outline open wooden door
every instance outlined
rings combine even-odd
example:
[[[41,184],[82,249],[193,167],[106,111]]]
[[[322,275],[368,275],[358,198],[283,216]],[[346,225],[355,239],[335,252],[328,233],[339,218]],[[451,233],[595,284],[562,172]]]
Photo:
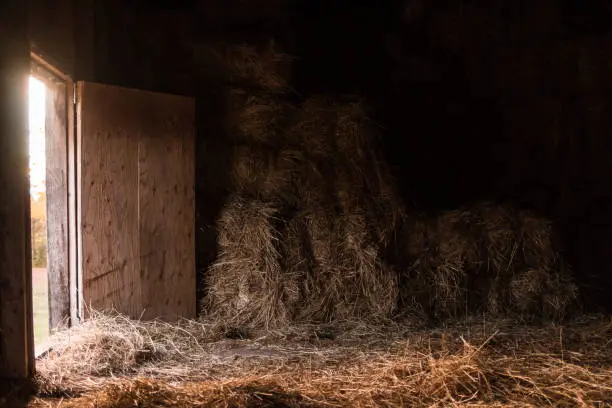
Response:
[[[134,318],[174,320],[178,317],[193,318],[196,314],[195,228],[194,213],[194,169],[195,101],[190,98],[85,82],[79,82],[77,86],[77,178],[80,187],[79,222],[81,227],[79,243],[79,264],[82,270],[80,288],[84,309],[104,310],[113,309]]]

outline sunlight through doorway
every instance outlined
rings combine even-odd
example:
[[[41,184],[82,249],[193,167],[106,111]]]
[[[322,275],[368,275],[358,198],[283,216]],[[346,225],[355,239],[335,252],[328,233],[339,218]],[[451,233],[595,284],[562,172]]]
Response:
[[[30,75],[29,82],[29,162],[30,184],[31,217],[32,259],[33,309],[35,347],[37,352],[49,335],[49,309],[47,267],[47,227],[46,194],[45,124],[46,116],[46,87],[44,83]]]

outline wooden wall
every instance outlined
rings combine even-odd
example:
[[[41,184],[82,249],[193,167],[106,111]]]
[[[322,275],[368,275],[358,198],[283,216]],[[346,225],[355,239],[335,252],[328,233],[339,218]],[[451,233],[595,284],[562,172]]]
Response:
[[[9,0],[0,4],[0,104],[0,182],[2,189],[0,204],[0,378],[24,378],[34,371],[34,353],[31,304],[31,252],[29,216],[27,109],[27,80],[30,70],[30,49],[34,50],[66,74],[84,78],[94,77],[93,18],[93,0],[63,0],[57,1],[39,0],[17,1]],[[55,104],[56,114],[62,116],[67,108]],[[59,144],[51,144],[50,149],[57,148]]]
[[[96,65],[103,67],[106,38],[106,26],[104,19],[104,3],[92,0],[27,0],[28,10],[28,36],[32,49],[40,54],[57,68],[77,80],[95,80]],[[98,36],[94,35],[94,31],[98,31]]]
[[[75,23],[74,19],[75,9],[73,0],[27,0],[28,6],[28,36],[33,47],[43,53],[58,68],[67,73],[74,73],[76,62],[75,31]]]
[[[0,3],[0,95],[0,185],[2,190],[0,201],[0,378],[11,377],[16,378],[25,377],[32,373],[34,366],[33,357],[31,295],[31,255],[29,215],[27,119],[27,78],[29,67],[29,58],[27,36],[27,16],[25,3],[19,0],[8,0]]]

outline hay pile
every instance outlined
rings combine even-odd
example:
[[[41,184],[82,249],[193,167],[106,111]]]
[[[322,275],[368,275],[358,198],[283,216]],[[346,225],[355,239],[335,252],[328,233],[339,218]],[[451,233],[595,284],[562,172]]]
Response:
[[[276,327],[295,322],[317,322],[341,319],[389,317],[396,307],[398,290],[397,273],[385,262],[384,255],[403,216],[403,206],[397,195],[379,148],[374,127],[367,117],[362,101],[351,98],[314,97],[296,105],[291,100],[291,91],[283,75],[286,59],[269,49],[259,57],[256,51],[247,51],[242,47],[225,55],[230,75],[229,139],[232,143],[231,192],[217,222],[219,255],[207,274],[203,314],[240,327]],[[234,63],[235,58],[243,62],[246,54],[249,64]]]
[[[564,325],[524,326],[510,320],[464,322],[444,329],[424,331],[408,323],[379,325],[356,323],[332,326],[301,325],[270,332],[254,332],[250,339],[236,340],[224,338],[217,326],[188,321],[175,325],[156,322],[133,321],[119,315],[94,315],[94,319],[52,338],[53,352],[37,361],[39,393],[28,407],[91,407],[106,408],[142,407],[320,407],[327,406],[352,407],[391,406],[525,407],[536,406],[575,407],[603,407],[612,405],[612,322],[609,317],[584,317]],[[146,350],[147,358],[138,358],[140,350]]]
[[[202,315],[224,321],[230,327],[277,327],[298,322],[325,322],[340,320],[390,318],[417,311],[431,317],[442,318],[482,312],[491,315],[513,314],[558,319],[565,316],[576,298],[576,289],[552,238],[550,222],[507,206],[485,203],[440,214],[436,218],[408,217],[384,158],[376,127],[369,119],[363,101],[354,97],[314,96],[298,103],[289,85],[290,58],[270,48],[228,47],[215,54],[227,75],[228,121],[224,142],[231,151],[226,199],[216,223],[219,253],[206,275]]]
[[[577,290],[571,280],[569,268],[564,263],[555,243],[551,223],[526,211],[518,211],[510,207],[485,202],[470,207],[444,213],[434,218],[421,218],[410,225],[407,234],[406,244],[411,263],[403,272],[404,303],[422,305],[432,314],[441,317],[453,317],[469,313],[485,312],[489,315],[514,314],[527,318],[536,316],[552,319],[563,318],[576,300]]]

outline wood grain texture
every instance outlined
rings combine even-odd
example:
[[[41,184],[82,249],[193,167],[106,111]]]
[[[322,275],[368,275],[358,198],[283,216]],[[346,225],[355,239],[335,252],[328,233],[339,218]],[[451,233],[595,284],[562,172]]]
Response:
[[[27,18],[25,4],[18,0],[0,2],[0,97],[0,184],[2,188],[2,196],[0,202],[0,378],[24,378],[32,374],[34,367],[34,350],[32,333],[31,272],[31,246],[30,241],[28,161],[27,112],[27,78],[29,66],[29,53],[26,34]]]
[[[67,91],[65,83],[47,87],[45,136],[46,162],[46,191],[47,213],[47,273],[49,286],[49,326],[51,330],[62,327],[70,316],[70,293],[69,250],[68,193],[68,180],[67,167],[68,163],[67,138]]]
[[[171,320],[177,317],[195,317],[196,306],[195,255],[194,166],[194,107],[191,99],[165,95],[156,95],[155,99],[151,99],[150,114],[154,119],[155,131],[148,132],[139,140],[139,231],[141,258],[141,279],[146,283],[143,290],[143,306],[146,310],[145,317],[159,317]]]
[[[79,96],[78,113],[80,120],[81,158],[81,211],[83,278],[83,293],[85,308],[102,309],[114,308],[131,316],[137,316],[140,312],[141,297],[139,281],[138,232],[138,168],[137,155],[139,130],[131,126],[133,111],[132,104],[118,93],[108,92],[108,87],[79,82],[77,89]]]
[[[177,316],[194,317],[196,313],[195,289],[194,200],[193,196],[194,174],[194,103],[192,99],[90,83],[80,83],[78,87],[81,154],[81,208],[83,275],[83,296],[86,308],[103,309],[113,308],[134,318],[162,318],[173,321]]]

